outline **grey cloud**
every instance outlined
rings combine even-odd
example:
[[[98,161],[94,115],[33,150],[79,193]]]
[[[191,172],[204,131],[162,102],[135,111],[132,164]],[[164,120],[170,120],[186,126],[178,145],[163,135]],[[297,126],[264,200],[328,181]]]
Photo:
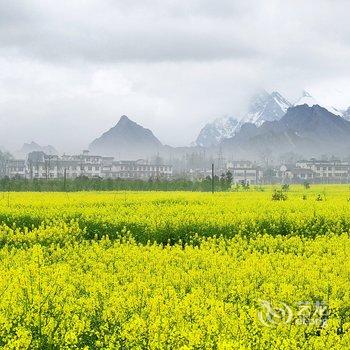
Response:
[[[285,53],[309,60],[313,50],[336,41],[340,50],[349,43],[350,33],[345,27],[346,15],[350,10],[350,3],[343,1],[318,0],[316,6],[314,1],[244,0],[223,0],[219,1],[203,0],[172,1],[166,0],[96,1],[47,2],[38,0],[1,0],[0,5],[0,45],[4,50],[9,49],[21,55],[50,62],[90,61],[96,63],[184,61],[207,61],[245,58],[262,60],[267,58],[279,62]],[[311,60],[317,60],[318,56],[312,56]]]
[[[254,48],[241,39],[240,32],[230,29],[235,24],[228,21],[214,20],[208,16],[212,6],[208,0],[202,5],[197,1],[185,3],[185,6],[174,6],[174,2],[167,1],[163,2],[102,2],[101,6],[96,1],[80,2],[82,6],[65,6],[57,3],[53,6],[51,2],[29,1],[31,6],[25,5],[29,2],[14,0],[0,2],[0,28],[0,47],[9,48],[29,57],[43,59],[47,61],[59,61],[80,60],[98,62],[153,61],[210,60],[253,56],[257,54]],[[224,10],[228,7],[235,10],[238,6],[229,6],[227,1],[225,6],[216,8]],[[213,13],[219,15],[221,11],[217,10]],[[207,15],[202,17],[201,12]]]
[[[315,1],[293,0],[183,0],[82,0],[62,1],[26,0],[0,0],[0,137],[0,143],[19,148],[21,142],[34,140],[43,143],[51,143],[61,150],[83,148],[101,132],[113,125],[122,113],[153,129],[163,142],[181,145],[193,141],[202,125],[213,118],[225,115],[237,115],[244,106],[250,93],[260,87],[272,90],[279,90],[288,97],[296,97],[304,87],[332,102],[332,90],[339,89],[344,92],[344,98],[336,97],[343,105],[350,105],[350,28],[347,24],[350,2],[343,0],[321,0]]]

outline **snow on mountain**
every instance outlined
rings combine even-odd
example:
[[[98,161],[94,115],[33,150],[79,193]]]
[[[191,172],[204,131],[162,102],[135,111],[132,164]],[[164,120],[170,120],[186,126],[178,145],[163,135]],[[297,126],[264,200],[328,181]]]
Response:
[[[222,118],[218,118],[211,123],[206,124],[204,128],[201,130],[199,135],[195,143],[196,145],[204,147],[208,147],[217,146],[223,139],[233,137],[236,131],[239,124],[238,120],[232,117],[224,117]]]
[[[350,108],[345,112],[331,106],[327,106],[320,103],[308,92],[304,90],[300,98],[293,104],[291,103],[278,92],[273,92],[270,94],[263,89],[252,97],[247,112],[240,116],[238,116],[238,120],[231,117],[220,118],[211,123],[208,123],[201,131],[195,143],[198,146],[208,147],[217,146],[222,140],[233,137],[241,128],[243,124],[250,123],[259,127],[267,121],[279,121],[287,112],[288,108],[303,105],[311,107],[318,105],[326,109],[333,114],[344,118],[350,121]]]
[[[350,123],[342,118],[331,113],[326,109],[317,105],[310,107],[305,104],[287,109],[287,113],[280,120],[273,123],[266,123],[258,127],[253,124],[245,124],[234,137],[223,141],[221,145],[224,154],[228,154],[234,151],[236,156],[243,158],[247,157],[260,158],[262,150],[269,149],[272,154],[277,157],[282,154],[292,152],[296,154],[301,154],[307,157],[318,157],[323,154],[339,156],[346,154],[350,145]]]
[[[258,126],[262,125],[266,121],[280,120],[292,104],[288,101],[280,94],[277,92],[267,93],[264,89],[253,96],[249,105],[247,112],[242,115],[239,121],[235,118],[231,117],[218,118],[213,122],[206,125],[201,131],[195,143],[196,145],[204,147],[209,147],[218,145],[222,140],[233,137],[244,123],[252,123]]]
[[[280,94],[277,92],[273,92],[271,95],[271,96],[274,100],[280,107],[285,114],[290,107],[292,106],[291,103]]]
[[[304,105],[305,104],[311,107],[315,105],[319,105],[325,108],[330,112],[336,115],[341,116],[343,115],[343,112],[340,110],[332,106],[327,106],[322,104],[318,101],[308,92],[304,90],[302,93],[302,96],[295,102],[294,106]]]
[[[343,117],[344,116],[344,112],[339,109],[336,108],[332,106],[326,106],[325,108],[332,113],[338,116],[339,116]]]
[[[304,105],[305,104],[311,107],[318,104],[318,103],[314,97],[308,92],[304,90],[302,93],[302,95],[294,104],[294,106]]]
[[[350,121],[350,106],[343,114],[343,118],[347,120],[348,121]]]
[[[253,96],[248,111],[243,117],[240,122],[240,126],[246,123],[252,123],[258,126],[262,125],[266,121],[273,121],[280,120],[284,116],[290,106],[292,108],[292,104],[279,93],[275,92],[269,94],[264,90]]]

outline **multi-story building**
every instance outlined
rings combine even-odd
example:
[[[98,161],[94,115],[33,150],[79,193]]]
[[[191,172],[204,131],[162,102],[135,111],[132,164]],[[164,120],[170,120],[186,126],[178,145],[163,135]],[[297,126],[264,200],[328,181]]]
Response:
[[[8,162],[4,171],[5,176],[34,179],[57,179],[66,177],[72,179],[79,177],[85,176],[89,178],[101,178],[142,179],[147,180],[151,178],[155,178],[170,179],[173,173],[172,166],[166,165],[150,164],[144,160],[132,161],[114,161],[114,157],[106,157],[90,155],[88,151],[84,151],[81,155],[64,155],[61,157],[54,155],[47,155],[43,152],[33,152],[29,154],[27,160],[12,160]]]
[[[285,181],[294,182],[302,182],[306,181],[318,183],[348,183],[350,179],[350,166],[349,162],[345,162],[338,160],[334,160],[328,161],[312,159],[309,161],[305,160],[301,161],[298,161],[295,165],[291,166],[282,165],[278,174],[281,179]]]
[[[6,163],[5,168],[3,172],[4,175],[9,177],[12,178],[27,178],[27,172],[26,161],[24,160],[8,160]]]
[[[282,165],[277,173],[277,176],[281,181],[283,183],[308,182],[313,182],[315,177],[315,173],[310,169],[309,168],[297,167],[294,165],[289,166],[285,165]]]
[[[86,176],[92,178],[103,177],[104,173],[103,168],[109,164],[113,162],[113,157],[105,157],[94,155],[90,155],[88,151],[83,151],[83,153],[79,155],[72,155],[74,156],[64,155],[62,157],[62,167],[65,167],[66,171],[68,177],[74,178],[80,176]]]
[[[300,161],[295,164],[297,168],[305,169],[309,169],[314,172],[314,178],[315,182],[331,182],[344,183],[349,182],[350,176],[350,166],[349,162],[345,162],[338,160],[325,161],[313,159],[309,161]]]
[[[56,155],[47,155],[43,152],[31,152],[28,156],[26,164],[28,177],[31,179],[51,179],[59,177],[60,167],[60,158]]]
[[[258,184],[261,183],[263,178],[263,172],[261,168],[253,163],[249,161],[234,161],[227,163],[227,170],[231,172],[233,177],[233,183]]]
[[[144,160],[139,160],[135,161],[116,161],[111,164],[105,166],[103,172],[104,172],[103,177],[108,178],[135,179],[143,179],[145,180],[154,178],[169,179],[171,178],[173,173],[172,166],[168,165],[159,164],[149,164]]]
[[[33,152],[29,154],[27,162],[29,170],[29,177],[34,178],[43,179],[62,178],[66,176],[66,178],[76,178],[81,176],[85,176],[91,178],[103,177],[103,166],[105,160],[114,159],[105,157],[89,155],[88,151],[84,151],[81,155],[63,155],[63,157],[46,155],[44,152]]]

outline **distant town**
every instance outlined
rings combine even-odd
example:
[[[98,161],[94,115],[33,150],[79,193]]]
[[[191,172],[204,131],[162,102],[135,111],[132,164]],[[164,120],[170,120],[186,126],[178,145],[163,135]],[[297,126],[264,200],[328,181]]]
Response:
[[[206,166],[192,167],[188,164],[181,167],[166,163],[158,156],[152,161],[142,159],[136,160],[116,160],[112,157],[91,154],[87,149],[80,154],[74,155],[49,155],[41,151],[30,152],[25,159],[19,159],[9,158],[0,162],[0,177],[12,179],[39,179],[43,180],[58,179],[74,179],[82,177],[93,179],[119,179],[148,181],[154,179],[168,181],[178,179],[201,180],[212,176],[212,163],[214,167],[214,174],[219,177],[230,172],[232,176],[232,183],[252,185],[280,183],[350,183],[350,162],[334,158],[328,159],[321,159],[299,160],[292,163],[282,163],[269,165],[263,162],[256,162],[245,160],[227,161],[222,158],[210,160]]]
[[[52,145],[42,146],[34,142],[27,143],[16,153],[10,154],[0,147],[0,178],[11,179],[43,180],[62,179],[102,179],[152,182],[154,180],[166,182],[184,180],[201,185],[211,179],[221,180],[226,191],[232,184],[253,185],[303,183],[350,183],[350,118],[347,112],[341,113],[333,108],[325,108],[316,104],[311,95],[305,92],[301,100],[293,105],[277,92],[270,94],[263,92],[254,97],[250,111],[243,120],[239,122],[232,118],[225,118],[207,124],[201,131],[196,141],[189,146],[175,147],[164,144],[148,129],[123,115],[114,126],[96,138],[79,154],[68,155],[58,151]]]

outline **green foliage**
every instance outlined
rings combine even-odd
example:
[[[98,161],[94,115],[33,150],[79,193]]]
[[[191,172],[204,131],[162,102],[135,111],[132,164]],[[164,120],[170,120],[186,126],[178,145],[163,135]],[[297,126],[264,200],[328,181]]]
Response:
[[[287,199],[287,195],[284,190],[279,190],[275,189],[273,192],[272,196],[272,200],[275,201],[286,201]]]
[[[281,191],[288,192],[290,188],[290,185],[288,184],[283,184],[281,188],[283,190]]]
[[[310,183],[306,181],[303,183],[304,188],[306,189],[310,189],[311,187]]]
[[[220,180],[220,187],[221,191],[226,191],[230,189],[231,189],[233,178],[232,172],[228,171],[226,173],[221,175]]]
[[[173,180],[151,179],[147,181],[137,180],[113,179],[106,179],[96,178],[90,179],[85,176],[74,179],[67,179],[65,183],[63,179],[35,179],[31,180],[27,179],[14,179],[4,178],[0,179],[0,191],[33,192],[63,192],[90,191],[179,191],[211,192],[212,187],[212,182],[211,177],[201,180],[193,181],[182,179]],[[229,172],[220,177],[215,176],[214,180],[215,186],[215,191],[230,191],[232,179]]]

